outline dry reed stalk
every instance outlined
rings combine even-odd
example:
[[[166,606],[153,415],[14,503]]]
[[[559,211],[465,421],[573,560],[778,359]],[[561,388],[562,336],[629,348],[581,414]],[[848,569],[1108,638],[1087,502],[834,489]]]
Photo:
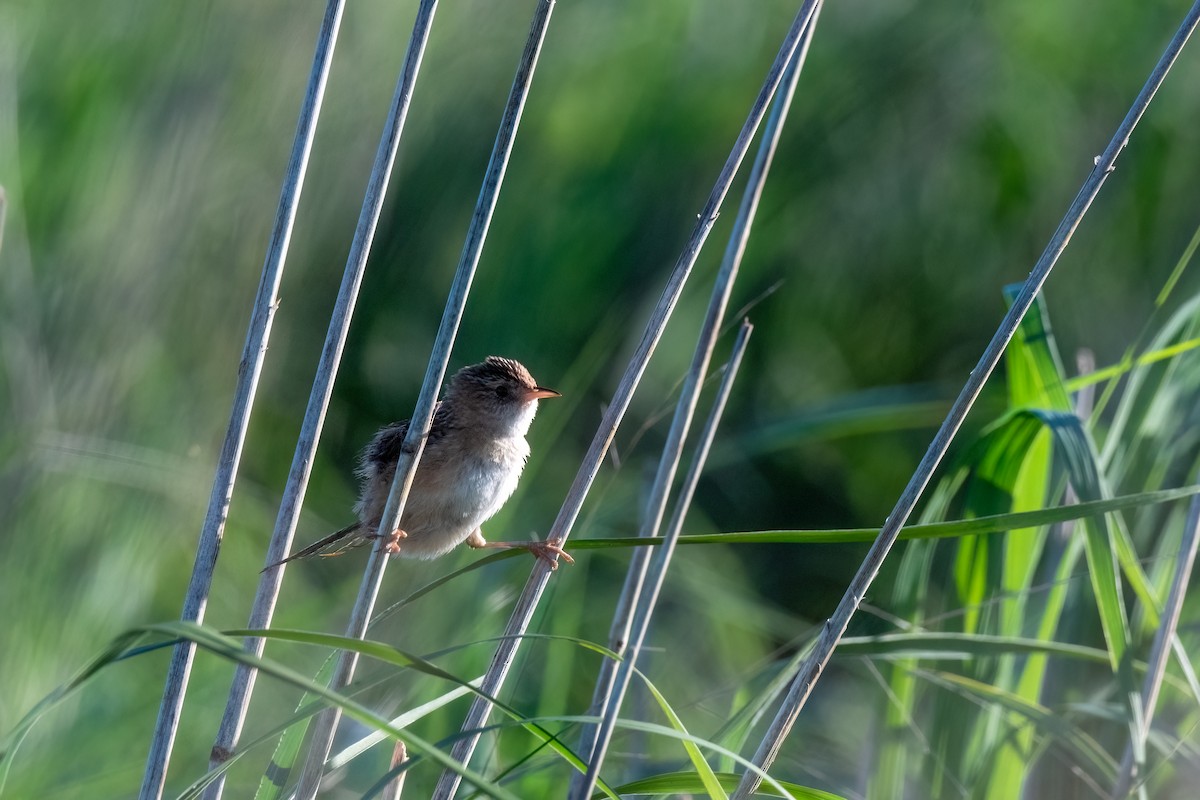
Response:
[[[396,473],[381,521],[380,530],[394,530],[398,525],[430,426],[437,395],[444,378],[471,285],[494,210],[554,5],[554,0],[539,0],[513,84],[437,335],[422,387],[397,464]],[[341,710],[331,706],[320,713],[315,723],[307,760],[295,795],[302,800],[311,800],[317,793]],[[347,630],[347,637],[364,638],[381,584],[388,557],[382,539],[380,545],[372,549]],[[331,685],[335,689],[346,685],[352,680],[357,663],[357,653],[342,652]],[[436,6],[436,0],[427,0],[423,6]]]
[[[426,0],[419,9],[387,121],[377,152],[314,382],[272,537],[264,560],[271,565],[284,558],[291,547],[341,357],[396,154],[429,33],[436,1]],[[213,768],[231,757],[238,741],[254,687],[257,671],[243,664],[238,664],[209,763]],[[262,629],[270,626],[286,564],[262,573],[246,628]],[[224,775],[205,791],[206,800],[217,800],[223,792]],[[261,638],[246,639],[246,651],[261,657],[265,644]]]
[[[278,291],[340,24],[345,0],[329,0],[319,33],[310,76],[300,114],[241,361],[230,420],[220,456],[181,616],[183,621],[202,622],[232,496],[258,382],[265,359],[272,321],[278,304]],[[187,640],[174,647],[139,796],[143,800],[156,800],[162,793],[196,647]]]
[[[652,354],[659,341],[741,163],[748,151],[754,135],[814,12],[818,0],[805,0],[790,28],[696,224],[685,248],[677,262],[600,424],[548,536],[565,544]],[[539,561],[535,565],[506,627],[481,688],[483,694],[495,697],[503,684],[551,574],[551,566]],[[452,749],[452,758],[465,765],[469,762],[491,709],[491,703],[477,696],[462,726],[463,735]],[[457,773],[444,770],[433,796],[436,800],[447,800],[454,795],[461,780]]]
[[[818,2],[785,77],[782,91],[777,92],[719,271],[691,365],[685,380],[651,495],[650,525],[644,525],[641,535],[656,536],[665,511],[667,493],[682,452],[683,443],[720,329],[761,196],[822,6]],[[677,503],[664,547],[656,551],[646,547],[635,551],[614,619],[609,647],[621,656],[629,646],[625,664],[603,660],[591,707],[594,714],[603,717],[602,726],[586,725],[581,739],[580,754],[589,764],[587,775],[575,774],[572,780],[572,796],[585,798],[594,788],[616,720],[651,617],[684,518],[708,448],[702,445]],[[651,559],[656,556],[650,600],[642,603],[642,588]]]
[[[380,796],[381,800],[400,800],[404,786],[407,772],[401,772],[387,784]],[[397,741],[394,746],[390,767],[394,770],[407,760],[407,749],[403,741]]]

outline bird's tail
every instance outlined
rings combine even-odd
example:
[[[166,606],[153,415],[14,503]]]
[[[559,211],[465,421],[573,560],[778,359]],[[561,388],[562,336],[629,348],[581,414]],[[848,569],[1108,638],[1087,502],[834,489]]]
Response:
[[[281,560],[268,565],[261,572],[265,572],[288,562],[316,554],[333,544],[353,535],[360,530],[363,524],[359,521],[351,524],[331,534],[293,554]],[[340,554],[340,550],[330,555]]]

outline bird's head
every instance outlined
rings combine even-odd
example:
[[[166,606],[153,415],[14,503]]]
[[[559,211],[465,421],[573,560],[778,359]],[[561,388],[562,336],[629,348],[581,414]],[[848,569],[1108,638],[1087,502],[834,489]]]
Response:
[[[462,368],[451,377],[444,400],[453,407],[456,415],[465,422],[500,435],[525,435],[535,415],[538,400],[561,396],[557,391],[539,386],[525,367],[516,360],[490,355],[484,362]]]

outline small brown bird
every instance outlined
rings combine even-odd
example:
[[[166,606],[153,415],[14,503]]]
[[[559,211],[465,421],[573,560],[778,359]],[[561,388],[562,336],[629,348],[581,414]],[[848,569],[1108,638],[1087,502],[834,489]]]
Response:
[[[383,535],[378,531],[409,421],[396,422],[381,429],[362,453],[358,473],[361,483],[360,498],[355,508],[359,521],[269,567],[314,554],[349,536],[358,542],[387,537],[386,551],[406,558],[431,559],[445,554],[464,541],[472,548],[523,548],[557,568],[556,556],[575,563],[561,548],[561,540],[487,543],[480,526],[495,514],[513,493],[530,451],[525,437],[537,410],[537,400],[561,396],[557,391],[538,386],[526,368],[515,360],[490,355],[484,362],[463,368],[450,379],[444,398],[436,405],[427,441],[397,530]]]

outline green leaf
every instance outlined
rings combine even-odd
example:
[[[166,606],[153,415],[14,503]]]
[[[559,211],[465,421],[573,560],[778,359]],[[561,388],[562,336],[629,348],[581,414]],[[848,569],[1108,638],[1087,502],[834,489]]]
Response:
[[[959,538],[966,535],[989,534],[1083,519],[1093,515],[1186,499],[1200,492],[1200,484],[1171,489],[1143,492],[1102,500],[1025,512],[998,514],[972,519],[910,525],[902,529],[899,538],[903,540]],[[716,544],[751,544],[770,543],[813,544],[873,542],[878,535],[878,528],[854,528],[849,529],[777,530],[684,535],[679,538],[679,543],[691,545]],[[602,537],[604,538],[571,540],[571,550],[588,550],[662,545],[662,537]],[[523,554],[509,552],[497,555],[502,558],[517,557]]]
[[[282,794],[288,779],[297,764],[303,743],[312,718],[312,714],[303,714],[299,720],[284,731],[273,753],[267,768],[262,777],[255,795],[255,800],[277,800]],[[336,652],[327,658],[314,678],[315,682],[321,685],[328,685],[332,678],[337,659]],[[300,714],[301,710],[312,705],[317,699],[316,695],[305,691],[297,704],[296,713]],[[238,755],[246,751],[244,747],[239,749]]]
[[[696,743],[689,738],[683,738],[683,745],[696,771],[695,775],[698,777],[709,797],[715,800],[728,800],[728,797],[716,775],[707,762]],[[647,687],[672,726],[678,732],[687,736],[687,731],[681,720],[658,689],[648,681],[644,681]]]
[[[1117,571],[1117,546],[1115,537],[1104,514],[1084,517],[1085,547],[1094,594],[1114,671],[1118,670],[1130,641],[1128,619]],[[1079,418],[1072,413],[1035,410],[1028,412],[1047,425],[1055,439],[1055,452],[1065,460],[1072,487],[1080,498],[1088,501],[1104,499],[1105,491],[1099,472],[1095,452]]]
[[[229,636],[266,638],[352,651],[395,666],[412,669],[455,684],[487,700],[498,710],[510,717],[562,757],[577,770],[584,771],[586,767],[581,759],[552,733],[536,723],[528,722],[520,712],[495,698],[482,692],[472,684],[442,669],[426,659],[382,643],[342,636],[287,629],[236,629],[224,633]],[[526,637],[569,641],[581,645],[612,658],[618,658],[615,654],[596,644],[569,637],[530,636]],[[603,783],[597,783],[603,791],[611,791]],[[441,653],[460,648],[451,648]]]
[[[615,789],[624,796],[639,795],[674,797],[706,791],[706,786],[703,780],[693,772],[674,772],[652,776],[621,785]],[[796,800],[845,800],[841,796],[820,790],[781,781],[781,786],[787,791],[781,792],[769,787],[760,788],[756,795],[770,797],[790,797]],[[740,780],[740,775],[728,773],[717,773],[716,778],[727,792],[735,790]]]
[[[1098,742],[1070,721],[1046,707],[994,686],[951,673],[919,671],[926,678],[950,690],[973,695],[1032,722],[1038,729],[1054,737],[1055,741],[1065,747],[1078,759],[1080,767],[1090,766],[1093,780],[1101,785],[1109,785],[1116,772],[1116,763]]]
[[[1200,347],[1200,336],[1149,351],[1132,360],[1096,370],[1067,380],[1066,385],[1068,390],[1074,392],[1093,385],[1120,377],[1138,367],[1147,366],[1171,359]]]

